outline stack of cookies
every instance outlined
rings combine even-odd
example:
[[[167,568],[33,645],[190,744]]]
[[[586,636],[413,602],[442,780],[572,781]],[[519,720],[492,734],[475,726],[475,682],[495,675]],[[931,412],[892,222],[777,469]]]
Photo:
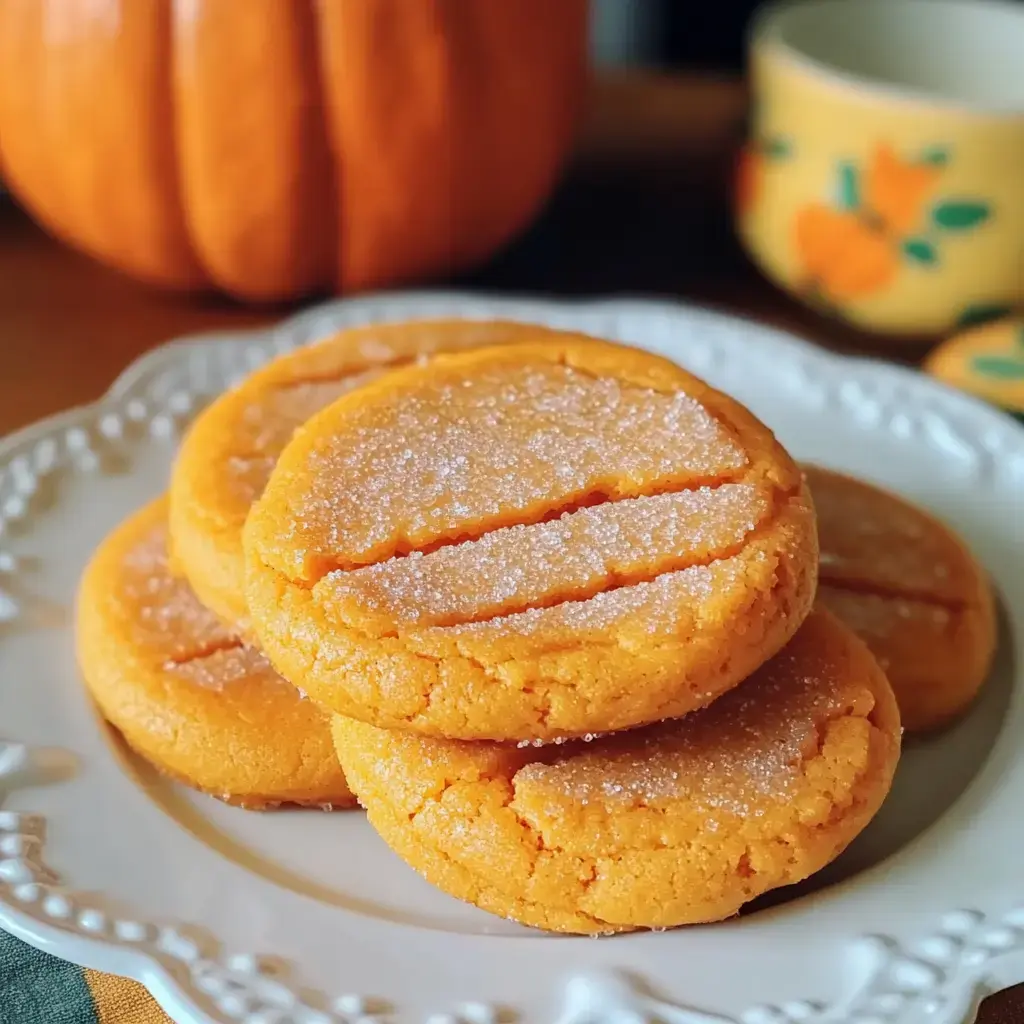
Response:
[[[802,880],[828,864],[869,822],[888,792],[899,755],[901,724],[922,732],[948,723],[968,706],[985,677],[994,645],[993,602],[983,575],[959,540],[933,518],[866,484],[822,470],[802,470],[752,413],[663,358],[619,345],[526,325],[450,321],[353,330],[277,360],[213,404],[194,424],[175,463],[169,495],[137,513],[101,545],[81,584],[78,637],[82,672],[102,712],[138,753],[181,781],[245,807],[362,805],[386,843],[435,886],[495,913],[553,931],[599,933],[721,920],[770,889]]]

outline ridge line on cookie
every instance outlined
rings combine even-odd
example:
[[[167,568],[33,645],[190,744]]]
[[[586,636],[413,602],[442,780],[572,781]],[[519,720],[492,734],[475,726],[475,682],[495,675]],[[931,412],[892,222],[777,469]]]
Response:
[[[572,381],[594,383],[611,388],[616,406],[627,394],[631,411],[638,397],[660,395],[671,400],[652,420],[652,428],[671,431],[673,417],[683,417],[686,437],[694,416],[695,444],[722,445],[721,460],[713,469],[696,446],[691,454],[676,453],[671,458],[681,460],[674,468],[653,464],[636,473],[612,473],[597,465],[545,493],[531,494],[507,509],[508,519],[487,507],[429,509],[431,520],[401,524],[390,536],[364,537],[354,547],[337,536],[342,548],[312,550],[286,565],[274,548],[259,544],[261,559],[294,582],[313,583],[331,571],[355,569],[401,555],[474,539],[507,525],[538,522],[577,507],[621,499],[722,484],[743,479],[787,486],[790,478],[779,479],[772,452],[750,446],[752,434],[764,429],[746,410],[734,409],[701,380],[672,364],[643,373],[620,368],[611,373],[580,366],[572,352],[535,353],[539,375],[558,370],[565,378],[551,381],[552,389],[567,388],[572,400],[598,404],[607,400],[601,392],[572,392]],[[386,390],[381,378],[357,392],[347,393],[296,431],[289,446],[304,448],[309,472],[338,472],[333,463],[348,468],[349,443],[336,448],[326,433],[322,443],[317,434],[330,407],[355,411],[353,394],[361,394],[364,404]],[[517,349],[536,350],[533,344],[435,356],[429,363],[442,372],[443,388],[459,390],[471,377],[459,381],[458,366],[470,354],[498,378],[505,367],[514,377],[532,365],[529,360],[508,362]],[[290,508],[298,537],[309,534],[307,515],[324,522],[324,529],[335,530],[325,498]],[[347,430],[354,444],[361,435],[372,436],[380,429],[401,433],[403,415],[393,412],[379,425],[353,417]],[[388,378],[394,393],[414,404],[423,399],[411,366]],[[555,415],[540,391],[532,397],[545,424]],[[505,419],[494,422],[494,443],[505,444]],[[405,469],[400,457],[413,458],[413,449],[394,452],[394,468]],[[445,438],[453,426],[444,415],[438,423]],[[587,340],[590,346],[614,348],[619,346]],[[532,377],[510,386],[533,387]],[[449,471],[464,473],[462,462]],[[707,403],[704,391],[718,396]],[[253,508],[258,515],[264,495]],[[463,439],[454,437],[458,452]],[[297,464],[287,472],[302,472]],[[555,452],[544,457],[573,454]]]
[[[897,601],[906,601],[934,607],[955,613],[962,612],[981,607],[984,602],[946,597],[932,592],[922,587],[903,587],[899,585],[837,574],[833,576],[825,568],[819,568],[819,585],[826,586],[841,591]]]
[[[462,614],[443,608],[433,612],[430,601],[441,603],[451,595],[429,591],[429,581],[415,571],[429,558],[452,547],[461,551],[488,543],[488,538],[511,537],[541,524],[517,524],[501,527],[465,544],[446,545],[420,555],[410,554],[353,570],[336,570],[323,576],[312,588],[336,601],[340,595],[335,585],[342,584],[353,601],[351,610],[359,615],[358,621],[346,615],[345,624],[371,637],[398,637],[402,631],[478,625],[526,612],[585,602],[599,595],[642,584],[648,584],[668,574],[709,567],[735,558],[776,523],[782,506],[802,494],[799,486],[789,490],[778,489],[772,494],[755,491],[766,505],[756,519],[743,524],[746,528],[727,542],[702,552],[699,547],[658,556],[656,565],[641,566],[627,570],[604,566],[585,582],[553,584],[547,593],[532,593],[518,584],[510,596],[499,588],[497,596],[482,608]],[[375,591],[368,587],[346,589],[353,581],[382,576],[390,568],[403,570],[408,578],[401,589],[414,593],[416,601],[406,607],[375,599]],[[583,508],[559,517],[561,522],[611,504],[649,501],[647,495]],[[387,618],[395,624],[372,633],[368,630],[369,608],[380,609],[379,619]],[[743,488],[743,483],[729,483],[717,488],[681,489],[653,497],[693,494],[730,487]],[[387,580],[380,586],[385,598],[390,595]],[[597,557],[599,548],[595,544],[590,550]],[[402,617],[403,610],[416,617]]]
[[[196,650],[169,656],[164,663],[165,668],[178,668],[192,662],[202,660],[218,654],[246,647],[246,642],[240,637],[234,636],[217,639],[212,639],[206,643],[197,646]]]
[[[746,483],[746,478],[719,477],[695,478],[682,487],[660,486],[639,489],[633,493],[615,494],[604,488],[597,487],[544,509],[538,509],[536,517],[525,518],[476,531],[469,530],[454,536],[444,537],[420,546],[407,546],[400,544],[395,553],[380,560],[351,567],[340,565],[322,570],[318,578],[294,583],[314,583],[335,572],[354,572],[412,556],[432,554],[445,548],[474,544],[502,531],[527,528],[547,524],[580,511],[649,498],[719,490],[727,486]]]
[[[402,657],[409,657],[438,671],[428,672],[414,706],[390,716],[392,726],[408,728],[431,713],[436,693],[446,685],[439,671],[447,661],[445,653],[433,649],[435,636],[442,636],[465,666],[505,688],[509,685],[506,670],[518,662],[515,654],[484,657],[478,651],[472,625],[462,628],[431,627],[405,633],[390,641],[381,641],[348,624],[338,623],[338,633],[332,645],[307,644],[304,624],[291,640],[296,650],[308,651],[309,663],[299,675],[306,679],[304,689],[313,689],[308,673],[330,673],[337,658],[347,661],[366,642],[398,643]],[[522,733],[535,738],[553,729],[557,735],[578,737],[594,730],[591,724],[578,728],[564,722],[550,727],[548,720],[560,698],[575,691],[574,686],[545,669],[535,681],[520,680],[516,685],[533,704],[531,723]],[[573,657],[575,652],[597,647],[609,654],[629,642],[615,630],[599,630],[565,639],[554,648],[542,639],[544,649],[552,658]],[[747,544],[735,558],[749,568],[760,564],[773,581],[771,588],[786,587],[785,556],[756,540]],[[666,693],[645,721],[653,721],[681,715],[675,693]],[[633,589],[640,604],[646,602],[648,589],[687,573],[663,574],[657,582],[637,584]],[[721,692],[720,688],[709,684],[689,710],[706,705]],[[553,609],[541,609],[503,617],[510,623],[550,614]],[[338,705],[328,704],[335,710],[362,719],[358,706],[344,702]],[[523,737],[477,732],[464,738],[497,740]],[[313,592],[295,588],[292,599],[304,604],[313,600]],[[752,609],[766,599],[756,590],[748,596]],[[633,613],[628,609],[614,609],[611,614],[625,616]],[[704,574],[714,571],[714,564],[697,570]],[[274,571],[279,585],[286,585],[285,579]],[[528,638],[532,631],[526,627],[521,636]],[[576,602],[583,607],[589,602]],[[457,730],[452,735],[465,735]]]
[[[555,521],[574,512],[648,498],[719,490],[727,486],[753,483],[760,475],[747,465],[713,475],[694,474],[683,486],[666,484],[662,481],[618,493],[612,488],[596,486],[574,494],[570,493],[557,503],[539,507],[536,514],[494,525],[494,517],[480,517],[478,523],[458,533],[439,537],[424,544],[416,545],[403,537],[395,542],[395,550],[389,554],[379,555],[372,561],[320,557],[315,569],[302,577],[283,572],[259,553],[259,560],[268,568],[274,569],[291,584],[304,589],[311,589],[330,574],[372,568],[414,555],[427,555],[443,549],[477,542],[504,530],[542,525]],[[783,500],[798,492],[801,485],[786,489],[770,483],[775,496],[774,501]]]
[[[339,559],[332,565],[329,559],[322,559],[316,570],[305,579],[277,570],[292,585],[311,590],[326,577],[338,573],[351,573],[380,567],[409,557],[429,555],[444,549],[472,545],[508,530],[526,529],[551,523],[578,512],[652,498],[720,491],[726,487],[752,485],[751,473],[741,472],[735,475],[695,477],[682,486],[665,486],[641,487],[630,493],[611,494],[608,489],[594,487],[581,494],[568,496],[557,504],[539,509],[537,515],[493,526],[493,518],[481,530],[467,530],[457,535],[442,537],[418,546],[399,542],[395,552],[371,562],[347,563]],[[775,506],[799,493],[801,484],[788,488],[771,485],[770,503]],[[269,568],[274,568],[260,555],[260,560]]]

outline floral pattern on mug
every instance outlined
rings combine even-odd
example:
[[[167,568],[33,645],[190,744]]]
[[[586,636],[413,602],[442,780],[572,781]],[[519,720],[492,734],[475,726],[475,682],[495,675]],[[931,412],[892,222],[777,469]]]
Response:
[[[942,234],[969,231],[981,225],[992,216],[989,204],[980,200],[934,196],[950,154],[944,147],[930,147],[912,160],[903,159],[887,142],[878,144],[865,168],[846,160],[837,167],[836,193],[833,203],[809,203],[797,212],[794,227],[794,240],[803,276],[803,291],[823,305],[834,307],[879,292],[891,285],[906,264],[930,268],[939,265]]]

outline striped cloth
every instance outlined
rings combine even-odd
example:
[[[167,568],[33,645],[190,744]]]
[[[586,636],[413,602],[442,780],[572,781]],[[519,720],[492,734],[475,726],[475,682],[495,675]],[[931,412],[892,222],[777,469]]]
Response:
[[[173,1024],[143,987],[134,981],[81,968],[37,950],[0,931],[0,1024]],[[1024,984],[986,998],[978,1009],[977,1024],[1020,1024],[1024,1019]]]
[[[135,982],[76,966],[35,949],[0,931],[0,1024],[170,1024],[170,1020],[141,985]]]

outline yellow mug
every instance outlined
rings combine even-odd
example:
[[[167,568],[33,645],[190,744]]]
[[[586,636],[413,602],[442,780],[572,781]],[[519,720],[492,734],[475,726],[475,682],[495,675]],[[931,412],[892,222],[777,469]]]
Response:
[[[864,329],[897,335],[934,335],[1024,306],[1024,6],[1004,0],[802,0],[763,7],[754,21],[750,55],[753,101],[750,134],[741,156],[736,185],[736,222],[743,245],[767,277],[805,302]]]

